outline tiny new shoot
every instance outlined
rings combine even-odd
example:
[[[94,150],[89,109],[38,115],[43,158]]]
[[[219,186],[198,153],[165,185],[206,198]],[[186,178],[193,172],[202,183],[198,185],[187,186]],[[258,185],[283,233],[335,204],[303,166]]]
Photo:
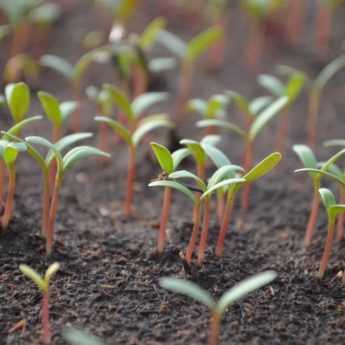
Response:
[[[132,209],[134,190],[134,185],[136,174],[136,170],[137,150],[138,146],[148,133],[159,128],[170,128],[174,126],[166,114],[159,114],[147,116],[140,119],[141,116],[148,107],[162,99],[163,95],[154,93],[154,94],[147,93],[138,97],[131,104],[121,91],[109,85],[109,89],[116,104],[121,110],[126,118],[128,125],[127,127],[120,122],[104,116],[96,116],[95,120],[102,123],[105,123],[111,127],[116,135],[122,139],[127,144],[129,157],[128,163],[127,186],[126,198],[124,205],[124,213],[126,217],[132,215]]]
[[[60,267],[59,263],[54,263],[49,266],[45,273],[43,277],[38,274],[35,270],[28,266],[24,264],[20,265],[19,268],[20,270],[25,276],[33,281],[42,294],[41,323],[42,321],[42,342],[46,345],[50,345],[52,336],[51,329],[50,319],[49,314],[49,302],[50,284],[51,280],[58,271]]]
[[[169,174],[173,173],[178,167],[181,162],[185,158],[189,155],[188,149],[183,148],[179,149],[172,153],[163,145],[151,141],[151,147],[154,154],[160,166],[162,172],[159,179],[163,180],[168,178]],[[166,228],[168,220],[171,204],[172,195],[172,191],[170,187],[165,187],[164,190],[163,202],[161,215],[160,226],[158,235],[157,240],[157,251],[160,255],[164,250],[166,239]]]
[[[105,345],[103,341],[99,338],[85,331],[74,328],[68,328],[63,330],[63,337],[68,344],[73,345]]]
[[[62,155],[61,149],[69,146],[65,141],[62,145],[54,144],[41,137],[33,136],[25,137],[25,141],[30,144],[40,145],[50,150],[50,151],[46,160],[49,162],[41,162],[42,168],[43,170],[44,164],[50,165],[51,160],[56,161],[57,169],[55,176],[54,184],[52,190],[48,192],[50,197],[49,212],[45,230],[44,233],[46,237],[46,251],[48,255],[51,253],[54,242],[55,225],[59,201],[59,194],[64,177],[67,171],[68,171],[79,161],[92,156],[101,156],[110,158],[109,154],[90,146],[77,146],[67,152],[66,154]]]
[[[208,291],[202,288],[193,282],[186,280],[174,278],[160,278],[160,284],[163,288],[175,293],[181,294],[191,298],[203,304],[209,308],[210,312],[208,345],[218,345],[219,343],[220,331],[221,323],[228,308],[249,294],[270,283],[278,276],[274,271],[266,271],[255,275],[240,282],[223,294],[221,298],[217,301],[210,295]]]
[[[327,268],[329,259],[331,254],[334,235],[335,229],[336,220],[339,215],[345,213],[345,204],[337,204],[334,194],[330,190],[326,188],[320,188],[319,191],[323,204],[327,212],[328,223],[327,232],[327,237],[322,258],[320,264],[319,273],[319,277],[323,278]]]

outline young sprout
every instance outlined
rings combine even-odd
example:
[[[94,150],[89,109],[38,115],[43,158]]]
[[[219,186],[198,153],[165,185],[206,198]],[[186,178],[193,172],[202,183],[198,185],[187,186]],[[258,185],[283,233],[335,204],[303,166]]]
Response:
[[[176,102],[176,107],[175,112],[176,120],[181,121],[183,117],[185,106],[190,95],[191,87],[193,76],[194,65],[199,57],[205,53],[208,49],[220,39],[224,32],[217,26],[213,26],[199,34],[187,43],[186,43],[179,38],[169,32],[162,30],[159,34],[158,39],[176,54],[182,60],[182,64],[180,72]]]
[[[278,78],[273,75],[263,74],[258,76],[258,81],[260,85],[270,92],[273,96],[278,97],[282,97],[286,96],[288,98],[288,102],[282,111],[282,115],[280,118],[277,132],[276,137],[276,150],[282,153],[285,152],[289,126],[289,114],[291,106],[294,104],[297,98],[300,94],[304,86],[305,82],[305,74],[302,72],[293,70],[288,76],[288,79],[285,84]]]
[[[67,121],[68,117],[75,111],[77,107],[77,103],[73,101],[68,101],[60,103],[57,98],[52,95],[48,93],[43,91],[39,91],[38,95],[42,108],[43,108],[47,118],[53,125],[51,139],[52,137],[52,142],[56,142],[61,138],[62,134],[62,129],[63,123]]]
[[[226,233],[228,229],[233,208],[234,202],[235,197],[237,193],[242,187],[246,188],[246,186],[255,182],[267,174],[276,167],[279,163],[282,157],[280,153],[275,152],[267,156],[250,170],[244,174],[239,182],[234,184],[232,178],[224,180],[214,185],[206,192],[201,196],[201,199],[205,199],[209,194],[220,189],[227,188],[226,204],[221,225],[219,232],[216,248],[216,256],[222,256],[223,252]]]
[[[233,123],[223,120],[215,119],[198,121],[196,126],[203,128],[211,126],[218,127],[237,134],[242,138],[245,143],[245,147],[242,165],[245,171],[248,171],[253,164],[253,154],[254,144],[257,137],[270,121],[281,112],[288,103],[288,99],[286,96],[281,97],[267,106],[268,101],[267,98],[259,98],[249,104],[246,99],[235,93],[231,93],[231,94],[236,105],[246,116],[248,125],[243,129]],[[247,184],[243,190],[242,207],[243,211],[247,210],[249,205],[250,184]]]
[[[179,149],[172,153],[164,146],[155,142],[151,142],[151,147],[156,158],[160,166],[162,173],[160,178],[164,180],[167,176],[175,171],[184,158],[186,158],[189,154],[188,149]],[[170,208],[171,204],[172,192],[171,188],[165,186],[164,193],[162,209],[159,232],[157,240],[157,251],[160,255],[164,250],[166,238],[166,228],[168,220]]]
[[[315,34],[316,46],[320,55],[324,56],[328,53],[329,47],[329,43],[332,30],[332,22],[333,16],[336,11],[337,7],[345,3],[345,0],[319,0],[318,11],[315,22]]]
[[[50,321],[49,312],[49,296],[51,279],[52,279],[59,269],[60,267],[59,263],[55,262],[56,263],[51,264],[46,271],[44,276],[40,276],[35,270],[25,264],[21,264],[19,267],[20,271],[28,278],[32,280],[42,294],[41,323],[42,321],[42,340],[43,344],[47,345],[51,344],[51,338],[52,338]]]
[[[104,342],[99,338],[84,331],[78,329],[72,328],[68,328],[63,330],[63,337],[68,344],[73,345],[104,345]]]
[[[308,222],[304,242],[304,246],[307,247],[310,245],[316,225],[320,202],[319,189],[321,185],[321,179],[323,176],[327,176],[338,182],[341,184],[341,180],[339,180],[337,176],[328,171],[332,168],[337,160],[345,154],[345,149],[338,152],[327,160],[325,163],[318,163],[316,158],[314,154],[311,149],[307,146],[303,145],[294,145],[293,149],[296,153],[304,166],[304,168],[302,169],[295,170],[295,172],[307,172],[312,179],[313,189],[313,197],[311,205],[311,211]],[[319,169],[319,165],[321,165],[321,169]]]
[[[226,107],[229,101],[229,98],[221,94],[217,94],[212,96],[208,100],[198,99],[192,99],[188,102],[187,109],[192,112],[199,114],[203,119],[223,119],[226,114]],[[206,128],[206,135],[215,133],[215,129],[210,126]]]
[[[106,123],[113,129],[115,134],[121,138],[128,146],[128,150],[129,158],[128,163],[127,188],[126,199],[124,205],[124,212],[127,217],[132,214],[133,195],[134,189],[133,190],[136,174],[136,164],[137,148],[140,143],[148,133],[156,129],[165,127],[169,128],[173,126],[167,115],[163,114],[147,116],[141,119],[139,118],[147,108],[152,104],[162,99],[163,94],[152,94],[148,93],[140,96],[131,103],[127,99],[119,89],[108,86],[115,104],[119,107],[125,116],[128,123],[128,127],[126,127],[118,121],[112,119],[104,116],[96,116],[95,121]]]
[[[67,79],[70,85],[74,99],[78,104],[81,104],[81,99],[82,79],[91,63],[95,62],[100,63],[105,63],[110,61],[110,49],[107,47],[101,47],[90,51],[86,53],[73,65],[64,59],[60,57],[53,55],[43,55],[40,60],[42,66],[50,68],[54,70],[60,74]],[[74,114],[73,119],[72,126],[75,132],[80,131],[81,123],[81,118],[80,107],[78,107]]]
[[[61,147],[65,148],[67,144],[65,140],[61,146],[57,141],[56,145],[41,137],[35,136],[25,137],[25,141],[30,144],[35,144],[43,146],[51,151],[46,159],[46,163],[49,167],[52,159],[56,161],[57,169],[53,189],[49,192],[50,198],[49,213],[45,232],[46,238],[46,251],[48,255],[51,253],[54,241],[54,232],[59,200],[59,194],[64,177],[67,171],[69,171],[76,163],[85,158],[96,156],[110,157],[109,154],[90,146],[79,146],[75,147],[62,156]],[[44,164],[41,160],[40,164],[43,171]],[[34,154],[32,150],[30,154]],[[35,160],[39,160],[37,156]],[[62,140],[61,138],[60,144]]]
[[[195,300],[203,304],[209,308],[211,315],[210,314],[209,331],[209,338],[208,345],[219,345],[219,340],[221,323],[228,308],[249,294],[262,287],[272,282],[278,275],[273,271],[266,271],[255,275],[240,282],[232,288],[224,293],[221,298],[217,301],[210,295],[208,291],[202,288],[193,282],[186,280],[174,278],[160,278],[160,284],[163,288],[176,293],[182,294]]]
[[[322,258],[320,263],[319,274],[320,278],[323,278],[328,265],[328,263],[331,253],[335,227],[337,217],[341,214],[345,213],[345,204],[337,204],[334,194],[330,190],[326,188],[320,188],[319,192],[321,196],[321,199],[327,212],[328,224],[327,233],[327,237]]]
[[[307,126],[307,138],[309,146],[314,147],[316,143],[317,137],[317,132],[318,116],[320,107],[320,103],[323,90],[333,76],[334,77],[341,69],[345,68],[345,55],[340,56],[331,62],[325,67],[321,71],[317,77],[313,80],[310,87],[309,96],[309,104]]]

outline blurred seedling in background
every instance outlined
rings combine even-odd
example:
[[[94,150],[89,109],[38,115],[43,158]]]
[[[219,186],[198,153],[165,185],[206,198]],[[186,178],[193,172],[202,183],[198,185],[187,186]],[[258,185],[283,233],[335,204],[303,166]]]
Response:
[[[190,97],[191,87],[195,65],[198,59],[214,44],[221,38],[224,33],[218,26],[214,26],[197,35],[187,43],[173,34],[165,30],[160,31],[157,39],[181,59],[181,67],[179,75],[178,89],[177,91],[175,111],[175,121],[182,122],[185,108],[187,102]]]
[[[191,298],[205,305],[210,310],[209,332],[208,345],[218,345],[219,343],[220,331],[221,323],[228,308],[241,299],[247,296],[247,295],[264,286],[271,283],[278,275],[272,271],[267,271],[255,275],[240,282],[232,288],[224,293],[221,298],[217,301],[209,294],[209,292],[191,281],[174,278],[162,278],[159,280],[161,287],[175,293],[181,294]]]
[[[320,199],[319,190],[321,186],[321,180],[323,176],[327,176],[338,182],[339,182],[338,178],[334,175],[329,172],[329,171],[336,162],[340,158],[345,155],[345,149],[338,152],[323,163],[319,163],[316,158],[312,150],[308,146],[304,145],[294,145],[293,149],[299,158],[305,168],[295,170],[295,172],[307,172],[312,180],[313,192],[313,196],[311,204],[311,209],[309,218],[305,234],[304,245],[306,248],[310,245],[316,225],[318,216],[320,203]]]
[[[42,324],[42,342],[46,345],[50,345],[52,336],[51,330],[50,317],[49,307],[50,301],[49,303],[50,285],[51,281],[61,266],[57,262],[50,265],[46,271],[43,277],[38,274],[35,270],[28,266],[24,264],[20,265],[19,268],[23,275],[32,280],[37,287],[40,291],[42,295],[41,320]]]
[[[305,83],[305,76],[303,72],[297,71],[292,70],[289,74],[285,85],[280,79],[273,75],[263,74],[258,76],[258,83],[274,96],[278,98],[286,96],[288,98],[288,102],[282,110],[282,114],[280,117],[276,137],[276,150],[284,154],[286,149],[288,136],[289,124],[289,116],[290,110],[292,106],[302,91]]]
[[[74,328],[67,328],[63,330],[63,334],[62,335],[64,339],[68,344],[73,345],[105,345],[105,343],[99,338],[85,331]]]
[[[304,32],[304,20],[306,9],[306,5],[303,1],[297,0],[291,0],[287,2],[288,9],[287,7],[288,13],[286,25],[287,37],[291,45],[297,45],[301,40],[303,36]]]
[[[113,129],[115,134],[123,140],[128,145],[128,164],[126,197],[124,205],[124,213],[126,217],[132,215],[134,186],[136,175],[136,168],[137,152],[138,146],[148,133],[159,128],[169,128],[173,127],[173,123],[171,122],[166,114],[156,114],[143,117],[148,108],[160,101],[166,99],[166,94],[162,93],[147,93],[138,97],[131,103],[121,90],[110,85],[104,87],[109,90],[113,101],[120,110],[127,121],[127,127],[119,121],[106,116],[96,116],[94,120],[107,124]]]
[[[18,54],[6,61],[6,64],[4,68],[3,75],[4,80],[7,83],[11,83],[20,81],[24,79],[26,81],[31,84],[33,84],[37,81],[40,71],[40,66],[30,55],[26,54]]]
[[[345,213],[345,204],[337,204],[334,194],[330,190],[326,188],[320,188],[319,191],[324,206],[327,212],[328,225],[327,226],[327,238],[325,244],[323,255],[320,263],[319,274],[320,278],[324,278],[323,277],[327,269],[329,259],[331,254],[334,235],[336,222],[338,216]]]
[[[254,144],[257,137],[273,118],[279,115],[279,114],[288,103],[288,98],[284,96],[279,98],[271,103],[269,98],[261,97],[250,103],[248,103],[246,99],[239,95],[234,93],[230,93],[235,104],[245,115],[247,119],[248,126],[243,129],[231,122],[224,120],[215,119],[203,120],[197,122],[197,126],[201,128],[206,128],[211,126],[216,127],[229,132],[233,132],[237,134],[243,139],[245,146],[242,165],[245,171],[247,172],[253,164],[253,154]],[[243,190],[242,203],[243,216],[249,205],[250,184],[247,184]]]

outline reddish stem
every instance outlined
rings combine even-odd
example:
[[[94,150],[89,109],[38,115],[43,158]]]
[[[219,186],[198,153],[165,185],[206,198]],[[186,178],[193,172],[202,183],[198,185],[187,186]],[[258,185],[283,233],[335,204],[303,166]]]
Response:
[[[49,292],[44,292],[43,295],[41,316],[42,328],[42,340],[43,344],[47,345],[51,344],[51,338],[52,336],[50,328],[49,313]]]
[[[249,35],[245,52],[245,58],[248,68],[253,72],[257,72],[259,68],[259,65],[261,61],[263,45],[263,35],[260,29],[259,24],[255,21],[251,21],[249,27]]]
[[[320,4],[318,13],[316,19],[315,25],[316,39],[316,44],[318,51],[321,56],[325,56],[328,52],[329,48],[329,44],[332,28],[332,16],[333,12],[331,8],[328,6]]]
[[[344,238],[344,230],[345,218],[345,214],[343,213],[342,213],[338,216],[337,227],[337,239],[338,241],[342,241]],[[340,187],[340,202],[341,204],[345,204],[345,187]]]
[[[5,168],[3,160],[0,160],[0,206],[2,207],[4,200],[3,201],[4,195],[4,182],[5,172]]]
[[[186,251],[186,256],[185,254],[186,261],[190,264],[192,260],[192,257],[197,240],[198,234],[199,234],[200,224],[200,201],[198,200],[195,205],[194,208],[193,214],[194,222],[191,237],[188,245]]]
[[[62,134],[62,128],[60,127],[58,127],[54,125],[52,129],[52,142],[55,143],[61,138]]]
[[[225,205],[224,195],[223,192],[219,192],[218,190],[217,195],[217,213],[218,223],[221,224],[223,218]]]
[[[164,194],[162,211],[160,223],[160,227],[157,242],[157,250],[160,255],[164,250],[166,238],[166,228],[171,204],[171,200],[172,192],[171,188],[166,187],[164,191]]]
[[[31,32],[31,27],[29,23],[23,22],[22,23],[18,25],[15,29],[10,43],[9,54],[9,59],[19,54],[25,53],[25,51],[30,41],[29,37]]]
[[[210,203],[209,198],[206,198],[204,204],[203,225],[199,246],[198,257],[198,264],[200,265],[203,263],[207,246],[209,228],[210,210]]]
[[[314,192],[313,199],[311,205],[311,211],[307,226],[305,235],[304,244],[305,248],[306,248],[310,245],[316,225],[319,210],[320,202],[320,198],[318,190],[318,188],[314,188]]]
[[[322,278],[327,268],[332,249],[332,245],[334,236],[335,220],[336,219],[329,219],[328,224],[327,238],[322,258],[320,263],[319,274],[320,278]]]
[[[143,94],[147,91],[148,82],[148,78],[147,74],[143,68],[137,65],[135,67],[134,65],[133,76],[133,83],[134,81],[133,90],[133,99]]]
[[[102,122],[100,124],[99,142],[98,146],[100,150],[102,150],[106,152],[109,151],[109,133],[107,124],[106,124]],[[102,159],[103,161],[103,158]]]
[[[135,146],[131,145],[129,147],[128,174],[127,177],[127,191],[126,198],[124,206],[124,213],[126,217],[132,215],[132,209],[134,188],[134,184],[136,173],[136,150]]]
[[[309,96],[309,106],[307,128],[308,126],[307,133],[307,137],[308,145],[312,148],[314,148],[316,143],[317,137],[317,122],[319,110],[320,103],[319,100],[319,92],[313,91],[312,90]]]
[[[4,213],[1,220],[3,230],[7,229],[9,223],[11,219],[13,214],[14,198],[16,183],[16,176],[15,167],[13,166],[8,168],[9,183],[8,188],[5,207]]]
[[[245,151],[243,159],[243,167],[246,172],[248,172],[253,164],[253,145],[251,141],[247,140]],[[249,206],[249,197],[251,189],[251,184],[248,183],[244,185],[242,195],[242,218],[244,218],[246,212]]]
[[[287,34],[290,44],[294,45],[298,44],[302,36],[303,32],[303,28],[304,6],[304,2],[300,0],[291,0],[289,3],[289,12],[287,20]]]
[[[209,338],[208,345],[218,345],[219,343],[220,330],[221,318],[219,314],[215,312],[213,312],[210,319],[209,334]]]
[[[210,71],[211,70],[215,70],[220,68],[223,66],[225,58],[225,49],[226,45],[225,38],[225,34],[223,34],[210,48],[209,53],[209,57],[208,62]],[[222,16],[224,17],[219,18],[216,23],[215,25],[224,33],[226,32],[226,25],[227,19],[225,15]],[[227,42],[229,42],[229,37],[227,37]]]
[[[49,214],[50,198],[50,189],[49,174],[45,173],[43,177],[43,182],[42,203],[42,218],[41,235],[46,238],[46,233],[48,225]]]
[[[276,139],[276,151],[281,153],[284,157],[285,154],[289,128],[289,116],[288,107],[287,109],[286,107],[281,116],[278,127]]]
[[[75,100],[78,104],[76,109],[73,114],[71,123],[71,127],[72,131],[76,133],[81,131],[81,108],[80,110],[81,105],[81,86],[79,81],[75,81],[73,84],[73,88],[74,98]]]
[[[235,192],[234,191],[230,191],[227,196],[227,200],[225,208],[221,226],[218,237],[216,248],[216,256],[222,256],[224,247],[224,243],[228,227],[229,227],[230,220],[233,208]]]

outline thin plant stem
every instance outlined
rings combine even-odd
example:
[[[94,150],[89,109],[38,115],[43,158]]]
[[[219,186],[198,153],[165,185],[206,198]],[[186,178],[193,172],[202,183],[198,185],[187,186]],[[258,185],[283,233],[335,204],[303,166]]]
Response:
[[[194,207],[193,218],[193,227],[192,232],[189,243],[186,250],[186,254],[185,256],[187,263],[191,263],[194,250],[197,240],[199,232],[200,226],[200,200],[198,200],[195,205]]]
[[[227,199],[223,217],[221,226],[219,232],[216,248],[216,256],[220,257],[223,253],[225,239],[226,235],[229,225],[233,208],[234,202],[235,193],[232,189],[231,191],[229,191],[227,195]]]
[[[315,147],[317,138],[317,122],[320,104],[320,93],[317,91],[312,90],[309,96],[308,122],[307,123],[308,128],[307,129],[307,141],[309,146],[313,148]]]
[[[211,70],[216,70],[222,67],[224,63],[225,59],[225,50],[226,46],[225,35],[223,35],[210,47],[209,54],[208,63],[210,71]],[[227,18],[225,14],[218,18],[218,19],[215,24],[222,32],[226,32],[226,26]],[[229,37],[227,37],[227,42],[229,42]]]
[[[320,198],[318,190],[318,188],[314,188],[314,193],[311,205],[311,211],[308,222],[305,234],[304,245],[305,249],[306,248],[310,245],[315,229],[317,221],[318,214],[319,212],[320,202]]]
[[[276,139],[276,151],[281,153],[284,157],[285,154],[289,129],[289,111],[288,107],[286,107],[283,112],[280,119],[277,132]]]
[[[316,17],[315,27],[316,37],[316,44],[317,50],[320,56],[325,56],[328,52],[329,48],[329,44],[332,28],[332,16],[333,12],[331,8],[328,6],[320,4],[319,7],[318,13]]]
[[[4,202],[3,197],[4,199],[4,187],[5,169],[5,165],[3,161],[4,160],[0,160],[0,204],[1,208]]]
[[[220,329],[221,321],[221,317],[218,313],[214,312],[211,315],[210,319],[209,334],[208,345],[218,345],[219,343]]]
[[[42,220],[41,233],[42,237],[46,237],[46,233],[48,225],[49,214],[50,202],[50,188],[49,175],[48,173],[44,173],[43,177],[43,181],[42,202]]]
[[[16,173],[15,168],[15,166],[8,167],[8,175],[9,181],[5,207],[3,216],[2,217],[1,221],[3,230],[7,229],[9,223],[11,219],[13,214],[14,198],[15,191],[16,185]]]
[[[81,88],[80,81],[74,81],[72,85],[73,89],[74,98],[78,105],[72,116],[71,127],[72,131],[76,133],[81,131],[81,111],[80,107],[81,101]]]
[[[203,224],[199,246],[198,255],[198,264],[200,265],[203,263],[207,246],[208,236],[209,230],[210,210],[210,202],[209,198],[206,198],[204,202]]]
[[[252,141],[248,140],[247,139],[245,151],[243,159],[243,165],[245,172],[248,172],[251,167],[253,164],[253,145]],[[251,189],[251,184],[247,183],[243,188],[242,197],[242,218],[244,218],[246,212],[249,206],[249,197]]]
[[[223,218],[225,205],[224,195],[223,191],[217,191],[217,213],[218,223],[221,224]]]
[[[166,229],[171,203],[172,192],[171,188],[167,187],[164,190],[163,204],[159,230],[157,242],[157,250],[160,255],[164,250],[166,239]]]
[[[305,7],[304,2],[300,0],[291,0],[289,3],[289,12],[287,20],[287,34],[289,41],[291,45],[295,45],[299,43],[301,38],[303,34],[303,23]]]
[[[136,173],[136,149],[134,145],[130,145],[129,148],[128,172],[127,179],[127,190],[125,202],[124,207],[124,213],[126,217],[130,216],[132,213],[133,196],[134,192],[134,184]]]
[[[52,142],[55,143],[61,138],[62,134],[62,129],[61,127],[53,126],[52,131]]]
[[[141,67],[137,65],[134,67],[133,76],[133,84],[134,82],[133,89],[133,99],[145,93],[147,89],[148,83],[148,77],[146,71]]]
[[[335,221],[334,217],[330,217],[328,221],[328,226],[326,243],[324,249],[323,255],[320,263],[319,274],[319,275],[321,279],[324,275],[327,268],[329,259],[331,254],[335,227]]]
[[[337,227],[337,239],[338,241],[342,241],[344,238],[344,230],[345,218],[345,214],[343,213],[342,213],[338,216]],[[340,187],[340,202],[341,204],[345,204],[345,187],[341,186],[343,187]]]
[[[41,317],[42,327],[42,340],[43,344],[47,345],[51,344],[51,338],[52,336],[50,327],[50,323],[49,318],[50,320],[49,313],[49,292],[45,292],[43,293]]]
[[[263,35],[260,29],[259,23],[255,20],[251,20],[249,27],[249,31],[248,35],[249,35],[247,42],[245,53],[245,59],[248,67],[250,71],[254,72],[258,71],[261,60],[263,45]]]

